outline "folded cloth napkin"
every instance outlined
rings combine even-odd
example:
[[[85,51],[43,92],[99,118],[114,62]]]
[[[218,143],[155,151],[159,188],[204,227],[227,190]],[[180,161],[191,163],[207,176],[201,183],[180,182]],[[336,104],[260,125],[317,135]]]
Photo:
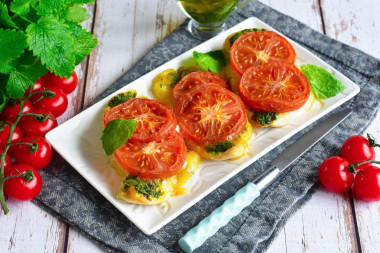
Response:
[[[350,107],[354,110],[353,114],[293,164],[289,170],[253,204],[246,208],[226,226],[219,230],[213,238],[206,241],[196,252],[264,252],[292,214],[306,202],[319,187],[317,172],[318,166],[326,157],[338,154],[339,147],[345,138],[353,134],[363,133],[375,116],[379,108],[380,86],[380,61],[358,50],[326,37],[303,24],[256,1],[252,1],[239,12],[229,18],[228,23],[233,25],[253,16],[257,17],[308,49],[348,77],[361,87],[361,93],[341,107]],[[146,236],[94,189],[65,161],[58,155],[54,156],[53,161],[48,168],[41,172],[44,183],[44,187],[34,202],[43,208],[72,225],[110,252],[181,252],[177,242],[182,236],[242,187],[266,168],[269,162],[311,127],[309,127],[284,143],[251,165],[200,201],[167,225],[152,235]],[[95,102],[132,81],[200,43],[186,32],[186,22],[165,38],[138,63],[105,91]]]

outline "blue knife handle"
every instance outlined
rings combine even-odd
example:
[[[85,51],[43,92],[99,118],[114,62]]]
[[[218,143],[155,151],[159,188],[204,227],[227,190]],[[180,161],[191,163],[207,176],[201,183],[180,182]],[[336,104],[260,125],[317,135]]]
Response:
[[[201,221],[198,225],[187,232],[186,235],[179,240],[179,244],[182,249],[186,252],[191,252],[203,244],[207,239],[215,234],[220,228],[224,226],[234,217],[239,214],[242,210],[253,202],[260,195],[260,191],[258,187],[250,182],[238,191],[231,197],[225,201],[222,205],[215,210],[206,218]]]

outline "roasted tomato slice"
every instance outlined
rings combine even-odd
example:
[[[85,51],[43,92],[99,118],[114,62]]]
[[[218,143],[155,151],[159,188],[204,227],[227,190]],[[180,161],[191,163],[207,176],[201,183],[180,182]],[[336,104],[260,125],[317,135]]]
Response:
[[[202,85],[195,88],[184,94],[178,101],[175,110],[175,112],[180,130],[184,137],[193,141],[198,144],[211,143],[233,139],[239,135],[243,130],[247,121],[246,111],[240,98],[234,93],[217,85]]]
[[[176,121],[172,108],[165,104],[156,100],[141,98],[133,98],[124,103],[118,105],[111,108],[104,113],[104,126],[106,126],[109,121],[119,118],[130,119],[134,119],[137,123],[137,127],[130,139],[145,142],[161,138],[171,132],[175,131]]]
[[[116,159],[122,167],[132,175],[142,178],[154,179],[157,178],[167,178],[176,174],[183,166],[186,160],[187,150],[183,138],[175,131],[165,138],[152,141],[148,143],[130,140],[126,143],[114,153]]]
[[[228,81],[222,77],[217,74],[212,72],[202,71],[198,71],[196,72],[192,72],[186,75],[177,83],[173,89],[173,97],[177,100],[184,94],[195,87],[200,85],[207,84],[215,84],[227,89],[229,88]]]
[[[233,67],[236,72],[241,75],[250,67],[271,61],[282,61],[290,63],[294,63],[296,58],[296,54],[294,49],[290,43],[286,39],[274,32],[270,31],[254,31],[256,32],[251,32],[241,35],[233,44],[230,51],[230,60]]]
[[[310,85],[307,79],[304,75],[295,65],[283,62],[271,62],[248,69],[243,75],[239,85],[239,91],[242,99],[249,107],[257,111],[282,112],[294,111],[302,107],[308,100],[310,93]]]

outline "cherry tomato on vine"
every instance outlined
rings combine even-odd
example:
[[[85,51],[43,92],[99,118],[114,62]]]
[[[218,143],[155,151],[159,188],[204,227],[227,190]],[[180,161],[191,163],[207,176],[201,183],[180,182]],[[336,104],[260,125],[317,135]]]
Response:
[[[20,128],[24,136],[31,136],[31,135],[44,137],[46,133],[53,129],[54,128],[58,125],[54,115],[49,111],[45,109],[35,109],[34,108],[33,113],[37,114],[41,114],[37,116],[28,115],[22,117],[19,123]]]
[[[52,150],[51,146],[47,140],[40,136],[27,136],[22,139],[22,142],[30,143],[33,145],[29,145],[21,144],[16,146],[15,149],[14,157],[18,163],[27,164],[33,166],[37,170],[43,169],[50,163],[52,156]]]
[[[363,168],[362,168],[358,174],[355,177],[353,189],[355,196],[365,201],[376,201],[380,200],[380,168],[375,166],[367,166]]]
[[[38,79],[34,85],[33,88],[32,92],[42,92],[43,90],[44,85],[43,82],[42,77]],[[38,94],[34,94],[29,98],[29,102],[30,101],[33,103],[42,96],[42,93],[36,93]],[[30,90],[30,88],[29,88],[25,91],[24,95],[25,95],[29,94]]]
[[[12,165],[12,163],[11,159],[7,153],[5,156],[4,165],[5,173],[4,171],[5,175],[8,170],[8,167],[9,169]],[[3,154],[3,150],[1,148],[0,151],[0,155]],[[1,158],[0,161],[1,163]]]
[[[14,122],[16,119],[18,115],[20,107],[20,101],[12,100],[5,106],[0,114],[0,120]],[[22,112],[23,113],[31,112],[33,110],[33,106],[31,102],[28,100],[27,100],[24,105]]]
[[[44,97],[34,103],[34,107],[37,109],[44,109],[48,110],[54,114],[57,117],[61,116],[66,110],[68,106],[68,101],[67,97],[62,91],[60,88],[52,86],[47,86],[44,88],[48,91],[53,92],[54,95],[51,95],[51,97]]]
[[[349,164],[347,160],[341,157],[337,156],[333,156],[326,159],[321,165],[319,169],[319,179],[321,183],[328,191],[340,193],[345,191],[349,189],[352,185],[354,181],[354,174],[347,169]]]
[[[75,89],[76,88],[78,83],[78,79],[75,71],[74,71],[69,79],[64,78],[57,76],[53,73],[48,72],[44,77],[43,75],[43,81],[46,87],[47,86],[52,86],[60,88],[66,95],[72,93]]]
[[[8,172],[5,176],[17,175],[20,173],[24,173],[28,170],[31,170],[33,173],[33,178],[28,183],[24,177],[17,177],[6,180],[4,184],[4,192],[10,197],[17,200],[24,201],[30,200],[36,197],[40,191],[42,186],[42,181],[40,176],[37,170],[31,166],[26,164],[17,164],[9,168]]]
[[[0,149],[4,150],[10,133],[10,126],[6,124],[0,124]],[[19,142],[22,140],[23,136],[22,132],[18,126],[16,126],[13,133],[11,140],[11,142]],[[12,145],[8,150],[8,154],[12,155],[14,151],[14,145]]]
[[[350,137],[346,140],[342,146],[341,151],[341,156],[345,158],[349,163],[354,163],[364,161],[368,159],[375,159],[375,151],[374,146],[376,146],[377,145],[375,140],[370,138],[372,137],[369,134],[368,139],[360,135],[355,135]],[[370,140],[373,140],[370,145]],[[360,166],[361,167],[364,165]]]

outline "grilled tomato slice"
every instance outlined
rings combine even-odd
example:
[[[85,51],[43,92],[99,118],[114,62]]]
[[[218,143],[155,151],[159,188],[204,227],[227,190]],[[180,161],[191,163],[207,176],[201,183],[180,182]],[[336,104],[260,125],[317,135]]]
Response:
[[[119,163],[130,175],[139,177],[145,179],[168,178],[176,174],[183,166],[185,162],[187,153],[187,149],[183,139],[175,130],[172,133],[164,138],[157,139],[147,143],[133,140],[126,142],[122,147],[115,151],[114,156]]]
[[[159,101],[145,98],[134,98],[115,106],[105,111],[103,121],[105,127],[109,121],[119,118],[128,119],[133,119],[137,122],[137,127],[131,138],[133,140],[147,142],[164,137],[169,133],[174,131],[177,123],[172,109],[167,105]]]
[[[247,117],[245,108],[240,98],[234,93],[218,85],[210,84],[208,85],[201,85],[194,88],[183,95],[178,101],[175,110],[175,114],[177,118],[181,134],[186,138],[191,140],[198,144],[213,143],[220,141],[231,140],[238,136],[243,130],[247,122]]]
[[[184,94],[195,87],[205,84],[215,84],[227,89],[229,88],[228,81],[224,78],[215,73],[211,72],[203,71],[195,71],[197,72],[192,72],[186,75],[177,83],[173,89],[173,95],[176,100],[177,100]]]
[[[254,31],[256,32],[251,32],[241,35],[232,45],[230,52],[230,59],[232,66],[237,73],[241,75],[250,67],[271,61],[282,61],[290,63],[294,63],[296,58],[296,54],[294,49],[290,43],[283,37],[272,31]]]
[[[287,112],[296,110],[302,107],[308,100],[310,93],[310,84],[305,76],[295,65],[283,62],[270,62],[265,64],[253,67],[247,70],[243,75],[239,85],[239,91],[242,99],[247,105],[249,107],[257,111],[278,112]]]

